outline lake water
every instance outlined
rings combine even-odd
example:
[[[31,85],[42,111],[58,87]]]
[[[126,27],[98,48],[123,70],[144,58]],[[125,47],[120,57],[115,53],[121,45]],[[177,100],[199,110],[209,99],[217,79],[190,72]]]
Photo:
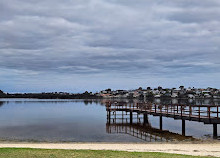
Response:
[[[120,124],[119,128],[113,125],[107,123],[107,114],[105,105],[99,101],[91,102],[80,100],[49,100],[27,99],[0,99],[0,140],[13,141],[35,141],[58,142],[140,142],[169,141],[184,140],[185,137],[181,136],[181,120],[175,120],[171,118],[163,117],[163,128],[166,132],[162,134],[166,139],[159,137],[157,130],[154,135],[154,130],[150,129],[150,136],[148,131],[143,128],[146,128],[137,122],[143,118],[142,114],[138,116],[132,127],[126,124],[127,118],[124,118],[125,124]],[[200,122],[186,121],[186,136],[192,136],[194,138],[205,140],[212,140],[212,134],[213,130],[212,125],[206,125]],[[149,115],[150,128],[159,129],[159,117]],[[135,132],[141,129],[141,137]],[[218,131],[220,131],[220,124],[218,127]],[[188,140],[188,137],[185,139]]]

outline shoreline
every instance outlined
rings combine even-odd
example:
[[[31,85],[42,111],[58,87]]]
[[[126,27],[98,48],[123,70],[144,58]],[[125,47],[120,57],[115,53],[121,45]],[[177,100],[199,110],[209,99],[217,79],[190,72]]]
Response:
[[[158,152],[167,153],[180,154],[198,156],[211,156],[220,157],[220,143],[148,143],[150,144],[142,143],[108,143],[104,142],[100,143],[99,142],[95,143],[80,142],[72,143],[31,143],[25,142],[27,143],[11,142],[12,143],[4,142],[0,142],[0,148],[26,148],[47,149],[56,149],[77,150],[109,150],[118,151],[139,152]]]
[[[0,97],[0,99],[34,99],[45,100],[43,99],[48,100],[107,100],[105,99],[110,100],[142,100],[144,99],[134,98],[118,97],[105,97],[89,98],[90,97],[86,98],[82,98],[84,97],[78,98],[45,98],[29,97]],[[200,97],[196,98],[192,98],[182,97],[184,98],[178,97],[151,97],[153,98],[148,98],[145,100],[158,99],[162,99],[167,100],[171,99],[184,100],[192,99],[193,100],[218,100],[219,102],[220,98],[204,98]]]
[[[14,140],[0,139],[0,144],[220,144],[220,141],[218,140],[209,139],[211,140],[205,140],[187,141],[163,141],[159,142],[159,141],[152,142],[148,141],[143,142],[139,141],[141,142],[136,141],[138,142],[127,141],[129,142],[124,141],[120,142],[121,141],[44,141],[26,140]]]

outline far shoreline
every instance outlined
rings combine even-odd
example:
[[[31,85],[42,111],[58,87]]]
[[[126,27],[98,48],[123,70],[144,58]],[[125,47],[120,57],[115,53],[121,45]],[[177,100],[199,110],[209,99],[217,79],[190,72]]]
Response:
[[[145,100],[144,99],[134,98],[103,98],[105,97],[101,98],[36,98],[20,97],[0,97],[0,101],[2,99],[31,99],[48,100],[117,100],[115,101],[120,100],[134,100],[143,101]],[[174,98],[169,97],[165,98],[149,98],[145,99],[146,101],[152,101],[156,99],[167,100],[211,100],[220,101],[220,98],[193,98],[195,99],[187,98]]]

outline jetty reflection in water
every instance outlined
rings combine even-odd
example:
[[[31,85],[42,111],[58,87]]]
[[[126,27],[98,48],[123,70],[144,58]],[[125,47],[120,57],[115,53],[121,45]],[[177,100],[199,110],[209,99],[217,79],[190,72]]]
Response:
[[[157,99],[152,101],[142,101],[138,100],[134,101],[111,101],[113,100],[106,101],[107,118],[107,122],[106,127],[108,133],[123,133],[127,134],[149,141],[155,141],[162,140],[160,141],[177,140],[182,140],[187,139],[196,140],[191,137],[186,137],[185,135],[186,127],[185,122],[186,120],[191,121],[203,122],[205,124],[213,124],[213,138],[216,139],[218,138],[217,131],[217,125],[220,124],[219,103],[212,100],[203,100],[193,101],[189,103],[189,100],[164,100],[161,104],[161,100]],[[182,131],[181,135],[179,134],[167,131],[163,131],[163,117],[165,117],[182,120]],[[148,119],[148,115],[159,116],[159,129],[152,127]],[[142,119],[140,115],[144,117]],[[137,117],[134,116],[136,113]]]
[[[192,141],[197,140],[191,136],[187,136],[161,129],[162,126],[160,126],[160,129],[151,126],[151,124],[148,119],[148,115],[142,115],[137,113],[135,117],[133,114],[132,118],[128,112],[122,112],[124,111],[121,112],[112,112],[110,115],[112,116],[109,116],[109,112],[107,115],[106,132],[110,134],[127,134],[131,136],[135,137],[148,142],[155,142],[162,141],[160,142],[177,141],[182,141],[186,140],[188,141]]]

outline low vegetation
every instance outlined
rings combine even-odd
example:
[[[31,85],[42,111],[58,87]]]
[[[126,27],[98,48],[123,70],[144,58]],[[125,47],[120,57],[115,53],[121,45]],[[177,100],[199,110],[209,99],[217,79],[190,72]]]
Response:
[[[91,150],[64,150],[58,149],[60,150],[50,149],[37,149],[17,148],[1,148],[0,151],[0,158],[74,158],[78,157],[83,158],[116,158],[114,157],[121,158],[170,158],[203,158],[201,157],[172,154],[158,153],[136,152],[131,152],[113,151],[109,151],[101,150],[97,151]]]
[[[103,97],[101,97],[96,95],[91,92],[78,93],[75,94],[63,92],[57,92],[41,93],[16,93],[12,94],[8,93],[4,93],[4,92],[0,90],[0,98],[26,98],[43,99],[99,99]]]

